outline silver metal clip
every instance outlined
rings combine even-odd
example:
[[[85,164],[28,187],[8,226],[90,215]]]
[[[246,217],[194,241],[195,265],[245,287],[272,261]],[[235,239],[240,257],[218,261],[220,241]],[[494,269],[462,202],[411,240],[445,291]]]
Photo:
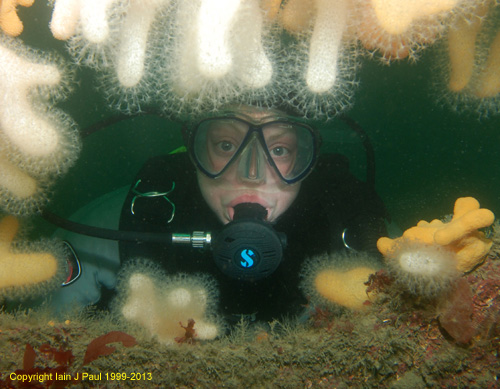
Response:
[[[132,191],[135,195],[131,202],[131,214],[135,215],[134,211],[134,207],[136,199],[144,197],[146,198],[159,197],[163,197],[172,207],[172,211],[171,216],[167,222],[167,224],[172,222],[174,218],[176,209],[175,205],[167,196],[173,192],[175,188],[175,182],[172,182],[172,187],[169,191],[165,192],[161,192],[153,191],[144,193],[137,190],[137,188],[141,181],[140,178],[136,183],[132,189]]]

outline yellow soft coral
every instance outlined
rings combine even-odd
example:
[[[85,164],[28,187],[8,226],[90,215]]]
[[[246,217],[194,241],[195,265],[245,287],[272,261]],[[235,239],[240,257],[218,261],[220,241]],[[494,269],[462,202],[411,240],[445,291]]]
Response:
[[[486,238],[478,229],[490,226],[494,220],[494,215],[490,210],[480,208],[479,202],[475,198],[469,197],[456,199],[452,221],[445,223],[439,220],[434,220],[429,223],[421,220],[417,225],[405,231],[402,237],[395,239],[383,237],[378,240],[377,245],[380,252],[385,256],[389,255],[400,246],[402,242],[419,243],[427,246],[436,245],[444,248],[454,253],[457,261],[457,269],[462,272],[469,272],[482,261],[492,246],[492,241]]]
[[[373,293],[367,293],[367,282],[369,281],[370,275],[376,273],[380,268],[380,264],[377,258],[365,252],[346,252],[340,251],[329,254],[327,253],[308,259],[305,263],[301,273],[304,277],[301,287],[305,295],[309,298],[312,305],[321,305],[332,303],[334,307],[342,307],[357,310],[366,308],[367,303],[377,298]]]
[[[314,16],[315,10],[314,2],[312,2],[301,0],[288,0],[280,12],[280,19],[283,26],[289,33],[300,33],[307,30]]]
[[[483,22],[489,10],[489,3],[479,3],[474,10],[474,16],[468,15],[467,17],[463,15],[458,16],[454,24],[450,29],[448,35],[448,52],[450,63],[450,76],[448,86],[451,91],[455,92],[459,92],[465,88],[469,82],[473,74],[476,54],[476,39],[482,27]]]
[[[498,30],[489,50],[488,58],[484,68],[481,73],[478,80],[478,85],[474,93],[475,93],[477,97],[482,98],[494,97],[500,93],[500,30]]]
[[[277,18],[278,13],[279,13],[282,0],[262,0],[260,4],[261,9],[264,11],[265,15],[268,20],[273,21]]]
[[[379,22],[384,29],[391,34],[402,34],[409,28],[413,21],[452,10],[457,4],[458,0],[436,0],[432,1],[424,0],[371,0],[374,10]]]
[[[12,216],[5,216],[0,222],[0,295],[8,294],[13,289],[31,287],[51,280],[56,276],[58,268],[58,262],[54,256],[48,253],[14,253],[11,248],[13,239],[17,233],[19,226],[17,219]]]
[[[0,190],[5,189],[12,195],[19,199],[23,200],[34,195],[39,188],[37,181],[17,167],[12,164],[4,157],[0,155]]]
[[[450,72],[448,88],[453,92],[462,92],[467,86],[475,96],[481,99],[493,97],[500,93],[500,30],[493,28],[490,21],[497,12],[492,9],[499,4],[490,0],[478,1],[476,6],[468,12],[458,15],[450,29],[448,36],[448,51],[450,66]],[[486,44],[487,39],[491,39],[490,43]]]
[[[378,50],[386,60],[393,60],[402,59],[408,56],[415,58],[415,52],[435,41],[444,29],[443,19],[456,12],[457,0],[443,0],[439,1],[417,0],[359,0],[357,23],[356,29],[358,38],[369,51]]]
[[[34,0],[0,0],[0,28],[7,34],[11,36],[18,36],[23,30],[23,24],[19,18],[17,14],[16,6],[19,5],[26,7],[30,7],[34,2]]]
[[[366,293],[366,283],[371,275],[377,271],[372,268],[363,266],[346,271],[332,269],[326,269],[318,273],[314,281],[314,285],[318,293],[329,301],[350,309],[362,309],[365,305],[366,301],[369,301],[371,296]]]

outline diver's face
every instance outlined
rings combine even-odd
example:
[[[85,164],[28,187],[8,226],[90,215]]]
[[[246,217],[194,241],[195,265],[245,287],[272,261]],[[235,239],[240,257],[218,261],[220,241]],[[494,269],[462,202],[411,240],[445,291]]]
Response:
[[[300,189],[300,182],[293,184],[287,184],[281,180],[274,169],[267,163],[257,163],[263,159],[259,155],[257,140],[254,144],[250,143],[246,152],[239,158],[247,158],[243,170],[240,162],[232,163],[224,173],[216,179],[210,178],[199,171],[197,172],[198,182],[204,199],[220,220],[225,224],[233,220],[235,206],[241,203],[258,203],[267,209],[267,221],[273,222],[288,209],[295,199]],[[259,124],[263,124],[270,121],[276,117],[277,112],[251,107],[245,107],[239,110],[246,119]],[[231,145],[221,143],[221,150],[215,150],[211,157],[212,163],[217,163],[221,153]],[[238,134],[238,128],[225,129],[230,130],[233,136],[243,136],[246,134]]]

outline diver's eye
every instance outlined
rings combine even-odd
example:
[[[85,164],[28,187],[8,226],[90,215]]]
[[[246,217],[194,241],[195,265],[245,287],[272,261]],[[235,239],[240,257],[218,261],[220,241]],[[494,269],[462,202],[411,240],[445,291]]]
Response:
[[[235,146],[230,142],[226,141],[222,141],[218,143],[217,146],[220,150],[227,153],[232,152],[235,150]]]
[[[288,155],[289,154],[289,150],[286,148],[282,146],[277,146],[279,147],[274,147],[274,148],[270,150],[272,156],[275,157],[283,157]]]

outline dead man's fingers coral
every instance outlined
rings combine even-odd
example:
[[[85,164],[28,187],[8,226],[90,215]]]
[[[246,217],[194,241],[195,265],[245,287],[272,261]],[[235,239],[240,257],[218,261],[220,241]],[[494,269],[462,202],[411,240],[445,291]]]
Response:
[[[4,156],[0,156],[0,188],[4,189],[10,193],[9,197],[13,197],[21,199],[25,199],[34,195],[38,189],[38,185],[37,181],[17,167],[10,163]]]
[[[19,18],[17,14],[17,4],[26,7],[30,7],[34,2],[34,0],[0,0],[0,28],[7,34],[11,36],[18,36],[23,30],[23,24]]]
[[[423,0],[371,0],[377,17],[381,26],[391,34],[401,34],[406,32],[410,27],[413,21],[452,10],[458,4],[459,0],[437,0],[433,1]]]
[[[151,27],[159,8],[167,6],[172,0],[132,0],[129,4],[123,23],[120,28],[120,39],[116,62],[117,62],[116,68],[118,79],[123,87],[132,87],[138,84],[143,77],[148,37]]]
[[[235,72],[247,87],[254,89],[265,87],[271,80],[273,73],[273,66],[266,53],[262,38],[264,21],[258,0],[248,0],[245,4],[244,10],[238,16],[236,33],[238,38],[233,40],[232,44],[235,55],[234,63],[236,68]]]
[[[358,310],[364,308],[366,303],[370,298],[366,291],[367,287],[366,285],[370,275],[375,273],[376,269],[368,267],[360,267],[348,270],[326,269],[318,273],[314,281],[315,286],[319,294],[330,302],[337,304],[346,308]]]
[[[7,216],[0,220],[0,297],[11,296],[23,297],[34,294],[36,290],[43,292],[43,289],[39,290],[41,285],[46,285],[47,289],[51,283],[57,276],[61,269],[56,258],[53,254],[46,252],[15,252],[13,249],[13,241],[18,231],[19,225],[18,220],[12,216]]]
[[[208,0],[195,0],[188,2],[179,2],[175,11],[173,27],[173,44],[166,49],[172,51],[166,60],[167,68],[163,73],[175,97],[180,97],[180,103],[189,110],[196,111],[203,108],[205,104],[215,107],[226,101],[240,97],[246,93],[269,86],[273,75],[273,65],[266,49],[268,31],[265,18],[257,0],[220,1]]]
[[[58,133],[53,123],[35,112],[32,105],[31,94],[35,88],[42,85],[57,87],[61,80],[61,73],[55,65],[34,63],[8,47],[0,46],[0,88],[2,92],[0,96],[0,130],[8,140],[16,146],[22,154],[35,157],[48,155],[55,152],[60,142]]]
[[[495,217],[493,213],[488,209],[480,208],[479,202],[475,198],[469,197],[464,197],[456,200],[454,211],[454,215],[451,221],[438,228],[434,234],[434,239],[435,243],[441,246],[446,247],[455,252],[457,256],[457,267],[460,271],[465,272],[469,271],[481,263],[489,251],[492,245],[492,241],[486,238],[483,232],[478,230],[487,227],[493,224]]]
[[[2,169],[0,176],[0,189],[2,196],[0,207],[14,214],[28,214],[39,209],[42,203],[46,201],[46,189],[54,182],[54,178],[66,172],[69,167],[76,159],[80,149],[78,135],[75,124],[70,117],[55,106],[56,101],[63,97],[68,88],[67,76],[61,61],[25,46],[18,40],[0,35],[0,162]]]
[[[160,271],[151,265],[146,263],[138,265],[131,265],[131,268],[125,268],[123,280],[117,287],[122,297],[122,301],[120,305],[120,313],[127,321],[137,324],[148,332],[150,336],[157,339],[160,343],[171,344],[184,335],[186,329],[178,323],[186,323],[190,320],[194,320],[194,329],[197,339],[213,339],[218,335],[219,329],[218,325],[207,320],[207,311],[213,303],[214,295],[210,285],[202,278],[197,277],[179,276],[178,278],[165,276],[157,277]]]
[[[56,0],[50,23],[50,28],[53,35],[56,39],[62,40],[66,40],[72,37],[75,33],[80,16],[80,0]]]
[[[306,31],[309,27],[309,25],[314,15],[314,7],[311,7],[310,1],[306,0],[288,0],[284,5],[280,13],[280,22],[286,30],[292,33],[300,33]]]
[[[357,30],[358,37],[368,50],[378,50],[385,60],[403,59],[409,56],[415,60],[415,53],[421,48],[434,42],[445,30],[451,18],[462,6],[463,1],[455,0],[430,1],[424,0],[360,0],[358,7],[360,15]]]
[[[474,92],[477,97],[482,98],[487,98],[497,96],[500,92],[500,30],[498,30],[494,39],[490,47],[485,67],[482,70],[478,82],[477,87]]]
[[[334,85],[337,78],[339,56],[341,51],[342,39],[347,25],[347,21],[349,13],[347,0],[338,0],[334,1],[326,0],[315,0],[316,10],[317,14],[315,19],[313,31],[310,42],[308,66],[306,76],[306,83],[311,91],[317,93],[322,93],[331,89]]]
[[[454,215],[452,219],[449,223],[444,223],[442,227],[436,230],[434,237],[435,242],[440,245],[447,245],[452,243],[481,228],[489,227],[494,221],[494,215],[490,210],[480,208],[479,202],[475,199],[471,197],[464,197],[456,200],[454,211]]]
[[[482,26],[484,18],[488,11],[488,3],[480,3],[476,8],[474,14],[470,16],[460,15],[456,17],[456,21],[451,25],[448,34],[448,52],[450,64],[450,73],[448,87],[452,92],[459,92],[467,86],[473,74],[473,70],[476,56],[476,38]]]
[[[276,19],[279,13],[282,0],[262,0],[260,3],[261,7],[264,12],[265,16],[268,20],[272,21]]]
[[[199,71],[206,77],[212,79],[217,79],[227,74],[232,68],[233,60],[229,44],[231,27],[234,22],[236,13],[241,4],[242,0],[201,0],[199,11],[197,17],[196,31],[197,31],[198,54],[197,58]]]
[[[461,273],[471,271],[482,262],[492,245],[492,241],[486,238],[480,229],[491,225],[494,221],[494,214],[489,210],[480,208],[479,202],[470,196],[456,199],[453,218],[448,222],[443,222],[437,219],[430,222],[423,221],[405,231],[402,237],[394,239],[383,237],[377,241],[377,247],[384,256],[389,269],[395,276],[397,280],[403,280],[402,284],[406,285],[411,291],[418,294],[431,295],[438,293],[448,287],[451,281]]]
[[[303,279],[301,286],[305,294],[313,305],[322,305],[325,303],[334,307],[339,307],[356,310],[360,310],[366,308],[369,302],[374,301],[376,297],[375,293],[367,292],[367,282],[369,281],[370,275],[376,273],[380,266],[377,259],[365,253],[344,253],[340,252],[329,255],[325,254],[311,258],[306,261],[301,272]]]
[[[58,39],[66,40],[75,35],[78,26],[80,23],[83,36],[89,41],[95,43],[101,43],[109,38],[108,11],[117,0],[87,0],[83,1],[77,0],[55,0],[53,13],[50,25],[53,36]]]
[[[483,232],[479,231],[475,231],[475,232],[461,239],[458,244],[452,246],[455,252],[457,261],[457,269],[462,272],[468,272],[472,270],[483,262],[493,245],[492,240],[486,238]]]

